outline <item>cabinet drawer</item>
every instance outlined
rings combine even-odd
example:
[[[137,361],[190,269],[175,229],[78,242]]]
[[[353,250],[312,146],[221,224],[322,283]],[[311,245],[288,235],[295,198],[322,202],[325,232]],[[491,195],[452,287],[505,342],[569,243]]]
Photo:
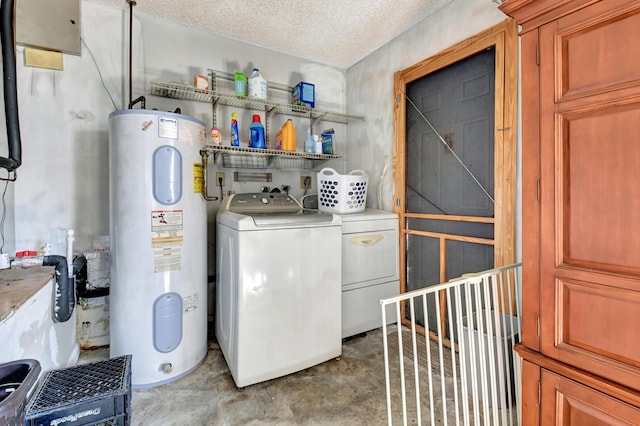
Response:
[[[373,280],[380,282],[398,278],[398,247],[395,229],[346,234],[342,235],[342,280],[344,285]]]
[[[347,337],[381,327],[382,325],[382,317],[380,301],[382,299],[393,297],[399,294],[399,281],[395,280],[389,282],[357,288],[349,290],[343,290],[342,295],[342,339]],[[386,319],[387,325],[395,321],[395,306],[391,305],[387,305],[386,310]]]
[[[581,384],[565,377],[543,369],[541,377],[541,425],[579,425],[583,426],[618,425],[634,425],[640,418],[640,408],[633,406],[594,389]]]

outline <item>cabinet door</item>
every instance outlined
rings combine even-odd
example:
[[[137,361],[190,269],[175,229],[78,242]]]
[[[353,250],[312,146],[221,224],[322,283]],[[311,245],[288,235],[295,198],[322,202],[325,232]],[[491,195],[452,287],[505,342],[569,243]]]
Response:
[[[566,425],[589,426],[626,425],[637,425],[640,418],[640,409],[608,396],[593,389],[546,370],[542,370],[541,379],[541,425]]]
[[[640,42],[640,1],[609,0],[597,3],[540,28],[540,238],[540,277],[541,351],[551,357],[640,391],[640,241]]]

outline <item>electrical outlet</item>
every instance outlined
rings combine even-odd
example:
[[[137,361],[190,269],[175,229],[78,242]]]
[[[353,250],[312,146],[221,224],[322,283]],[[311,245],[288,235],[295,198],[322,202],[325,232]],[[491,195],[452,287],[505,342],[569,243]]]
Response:
[[[300,188],[303,189],[311,189],[312,187],[312,177],[310,176],[300,176]]]
[[[215,186],[220,186],[224,187],[225,185],[225,176],[224,172],[216,172]],[[220,183],[220,178],[223,181],[221,182]]]

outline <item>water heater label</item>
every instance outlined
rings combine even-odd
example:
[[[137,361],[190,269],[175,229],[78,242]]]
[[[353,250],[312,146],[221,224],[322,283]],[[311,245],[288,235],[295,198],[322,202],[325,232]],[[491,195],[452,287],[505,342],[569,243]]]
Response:
[[[205,139],[205,128],[201,126],[196,126],[196,140],[200,143],[204,144],[206,140]]]
[[[154,260],[154,272],[163,272],[178,271],[182,269],[181,261],[181,257],[183,241],[183,210],[157,210],[151,212],[151,226],[152,244]]]
[[[159,117],[159,126],[158,130],[159,132],[158,136],[162,138],[178,139],[178,120],[174,118]]]
[[[193,193],[202,193],[204,185],[204,171],[202,163],[193,163]]]

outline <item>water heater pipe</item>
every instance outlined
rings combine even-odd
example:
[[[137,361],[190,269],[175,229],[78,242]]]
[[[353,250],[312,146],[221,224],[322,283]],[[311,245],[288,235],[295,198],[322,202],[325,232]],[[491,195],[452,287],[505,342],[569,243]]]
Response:
[[[203,178],[203,182],[202,195],[205,200],[210,201],[214,201],[218,200],[218,196],[212,196],[208,195],[208,177],[207,179],[208,172],[208,159],[209,153],[205,150],[200,150],[200,154],[202,158]]]
[[[133,109],[133,106],[138,103],[141,103],[141,109],[146,109],[145,103],[146,103],[145,97],[143,96],[141,96],[137,98],[129,103],[128,109]]]
[[[129,3],[130,9],[129,32],[129,91],[129,109],[133,108],[132,107],[132,42],[133,12],[133,8],[137,3],[133,0],[127,0],[127,3]],[[143,108],[144,110],[144,105]]]
[[[0,157],[0,166],[10,172],[15,171],[21,164],[21,144],[18,111],[16,75],[16,68],[14,32],[14,0],[2,0],[0,7],[0,38],[2,54],[3,72],[3,82],[6,126],[8,142],[8,158]]]
[[[73,278],[73,277],[77,271],[74,272],[73,267],[72,269],[73,258],[74,236],[74,230],[67,230],[67,240],[66,238],[67,245],[66,256],[68,267],[68,274],[69,278]]]

